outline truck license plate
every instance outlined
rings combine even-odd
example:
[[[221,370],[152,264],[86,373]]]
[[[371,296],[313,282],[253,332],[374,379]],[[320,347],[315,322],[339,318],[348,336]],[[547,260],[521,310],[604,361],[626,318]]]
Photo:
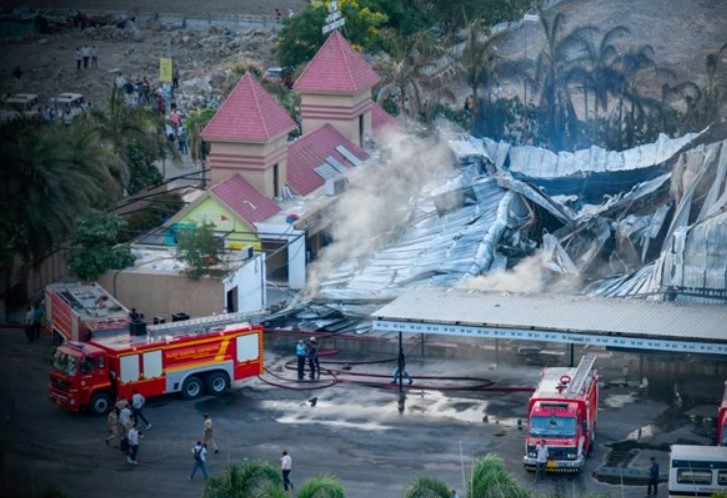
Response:
[[[556,468],[557,466],[557,465],[556,461],[547,461],[546,466],[548,468]]]

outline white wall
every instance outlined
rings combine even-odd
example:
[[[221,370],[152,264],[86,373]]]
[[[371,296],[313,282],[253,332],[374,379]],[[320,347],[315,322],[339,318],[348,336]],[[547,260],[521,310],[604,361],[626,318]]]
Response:
[[[224,297],[226,303],[226,293],[237,286],[237,293],[238,297],[237,306],[237,311],[243,312],[250,311],[258,311],[266,308],[266,279],[265,258],[263,253],[255,253],[253,257],[224,280]]]
[[[292,225],[288,224],[256,223],[258,234],[265,234],[265,239],[278,240],[288,243],[288,284],[291,289],[300,290],[305,287],[306,275],[306,261],[305,232],[295,229]]]

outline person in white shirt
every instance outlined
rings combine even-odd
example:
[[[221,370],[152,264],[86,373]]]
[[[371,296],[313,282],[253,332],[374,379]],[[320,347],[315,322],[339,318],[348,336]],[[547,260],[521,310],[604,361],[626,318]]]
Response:
[[[548,447],[544,439],[542,439],[536,447],[536,482],[540,480],[545,474],[545,469],[549,455]]]
[[[147,420],[142,411],[142,409],[145,403],[145,397],[139,393],[138,390],[134,389],[132,397],[132,405],[134,410],[134,414],[137,420],[137,421],[142,420],[145,424],[147,430],[151,428],[152,424]]]
[[[141,435],[134,425],[129,431],[128,436],[129,452],[127,458],[127,462],[133,465],[137,465],[136,457],[138,452],[139,446],[139,442]]]
[[[284,484],[284,488],[287,492],[289,486],[292,491],[294,487],[289,477],[292,469],[292,459],[287,450],[283,450],[281,460],[281,468]]]
[[[187,479],[191,482],[193,480],[197,470],[201,469],[205,479],[208,479],[208,475],[206,467],[206,459],[207,451],[205,445],[203,445],[201,441],[197,441],[195,445],[192,449],[194,463],[192,467],[191,472]]]

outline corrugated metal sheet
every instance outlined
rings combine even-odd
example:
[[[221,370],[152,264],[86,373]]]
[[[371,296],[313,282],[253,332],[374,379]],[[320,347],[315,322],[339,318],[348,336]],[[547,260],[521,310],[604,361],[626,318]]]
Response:
[[[422,288],[409,291],[371,315],[378,320],[427,322],[535,330],[565,331],[683,339],[700,339],[727,343],[727,305],[690,305],[639,300],[590,298],[583,296],[569,296],[550,294],[518,294],[460,289],[442,289]]]

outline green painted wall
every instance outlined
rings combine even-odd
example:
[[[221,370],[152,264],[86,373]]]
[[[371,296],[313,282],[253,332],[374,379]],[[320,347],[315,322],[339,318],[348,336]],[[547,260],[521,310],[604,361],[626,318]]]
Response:
[[[256,233],[255,228],[249,225],[212,196],[208,196],[202,202],[182,215],[180,219],[176,220],[177,223],[192,223],[197,224],[212,223],[220,231],[232,232],[227,239],[235,246],[239,245],[238,249],[244,246],[252,245],[255,250],[261,250],[261,243]]]

